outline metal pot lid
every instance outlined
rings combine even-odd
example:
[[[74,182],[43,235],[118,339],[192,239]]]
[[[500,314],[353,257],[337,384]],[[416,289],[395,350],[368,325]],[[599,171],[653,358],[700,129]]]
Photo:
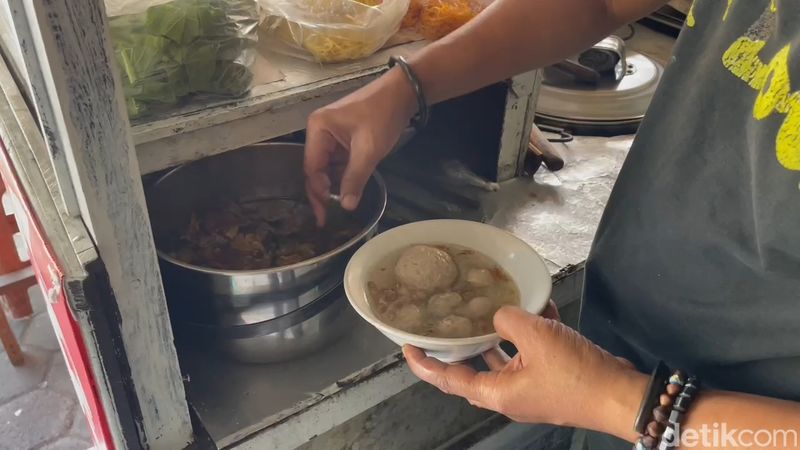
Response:
[[[647,56],[633,51],[626,51],[627,75],[618,83],[607,83],[594,86],[582,85],[558,76],[554,71],[545,70],[545,77],[540,90],[537,105],[537,114],[566,121],[587,122],[624,122],[642,119],[647,109],[663,73],[663,66]]]

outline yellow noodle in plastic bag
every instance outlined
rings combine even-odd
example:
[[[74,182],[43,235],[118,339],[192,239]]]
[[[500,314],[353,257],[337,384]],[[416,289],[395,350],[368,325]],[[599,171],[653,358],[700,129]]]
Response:
[[[437,40],[464,25],[473,18],[490,2],[483,0],[411,0],[408,11],[403,19],[401,29],[415,29],[424,37],[429,40]]]
[[[472,4],[469,0],[429,0],[427,5],[420,14],[419,31],[426,39],[434,40],[439,39],[459,28],[475,17],[477,13]]]
[[[296,51],[291,53],[300,56],[305,54],[322,63],[331,63],[355,60],[369,56],[381,48],[398,29],[408,6],[410,0],[261,0],[261,4],[267,15],[264,25],[272,36],[276,37]]]

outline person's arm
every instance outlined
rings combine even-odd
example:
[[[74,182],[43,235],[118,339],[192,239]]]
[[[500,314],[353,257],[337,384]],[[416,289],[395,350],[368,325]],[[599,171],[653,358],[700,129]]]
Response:
[[[665,0],[497,0],[472,21],[444,38],[427,46],[411,59],[410,63],[420,79],[425,95],[431,104],[464,94],[522,72],[554,63],[597,42],[620,26],[643,16],[665,4]],[[357,207],[365,183],[375,167],[391,150],[417,110],[416,98],[407,79],[398,68],[352,94],[313,113],[308,120],[305,169],[310,200],[320,222],[324,221],[324,205],[332,187],[331,176],[342,176],[339,192],[342,196],[342,204],[347,210]],[[343,173],[335,174],[337,164]]]
[[[645,16],[668,2],[661,0],[497,0],[468,24],[428,46],[409,61],[421,80],[427,98],[434,103],[465,94],[487,85],[523,72],[553,64],[596,43],[621,26]],[[394,84],[400,84],[402,75],[398,73],[392,79]]]
[[[609,354],[558,321],[532,315],[518,308],[503,308],[494,317],[495,328],[502,337],[514,343],[520,353],[510,360],[498,350],[489,351],[484,357],[491,371],[478,373],[465,365],[448,365],[427,357],[421,350],[411,347],[403,348],[409,367],[418,377],[434,385],[444,392],[466,398],[471,404],[499,412],[517,421],[570,426],[602,432],[633,442],[638,438],[632,427],[650,377],[633,369],[631,365]],[[800,403],[730,392],[700,390],[681,427],[684,448],[760,448],[755,444],[771,441],[761,448],[800,449]],[[723,432],[733,430],[733,439],[726,439]],[[711,432],[716,429],[719,440],[715,441]]]

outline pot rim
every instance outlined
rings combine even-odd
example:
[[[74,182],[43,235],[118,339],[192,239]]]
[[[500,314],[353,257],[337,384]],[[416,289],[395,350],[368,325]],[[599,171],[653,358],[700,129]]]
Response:
[[[243,270],[215,269],[183,262],[171,256],[156,246],[156,251],[160,259],[180,267],[194,271],[214,275],[240,276],[276,274],[299,269],[323,262],[343,253],[351,248],[358,242],[370,234],[378,225],[386,210],[388,199],[387,188],[382,176],[375,170],[369,178],[376,182],[379,191],[380,203],[375,213],[359,233],[341,245],[323,254],[289,265],[274,267],[267,269]],[[165,179],[176,172],[194,163],[190,162],[174,168],[158,178],[150,187],[154,189]],[[263,146],[302,146],[302,144],[292,143],[262,143],[240,148],[243,150],[249,148]]]

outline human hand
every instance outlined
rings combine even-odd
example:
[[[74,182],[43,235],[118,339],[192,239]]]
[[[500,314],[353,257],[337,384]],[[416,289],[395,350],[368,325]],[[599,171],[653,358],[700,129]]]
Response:
[[[359,203],[364,187],[378,163],[392,150],[417,108],[416,97],[409,83],[398,69],[394,69],[376,81],[341,99],[312,113],[308,119],[304,169],[306,176],[306,189],[319,226],[324,225],[325,217],[325,206],[334,183],[340,183],[339,192],[342,207],[353,211]]]
[[[534,315],[515,307],[504,307],[497,312],[494,318],[495,329],[501,337],[513,343],[519,351],[511,360],[499,349],[490,350],[483,356],[491,371],[477,372],[466,364],[448,365],[427,356],[419,348],[404,346],[403,351],[410,368],[417,376],[439,388],[443,392],[463,397],[476,406],[501,413],[516,421],[581,427],[609,433],[631,441],[637,437],[631,428],[647,383],[647,377],[634,370],[631,364],[606,352],[573,330],[554,319]]]

